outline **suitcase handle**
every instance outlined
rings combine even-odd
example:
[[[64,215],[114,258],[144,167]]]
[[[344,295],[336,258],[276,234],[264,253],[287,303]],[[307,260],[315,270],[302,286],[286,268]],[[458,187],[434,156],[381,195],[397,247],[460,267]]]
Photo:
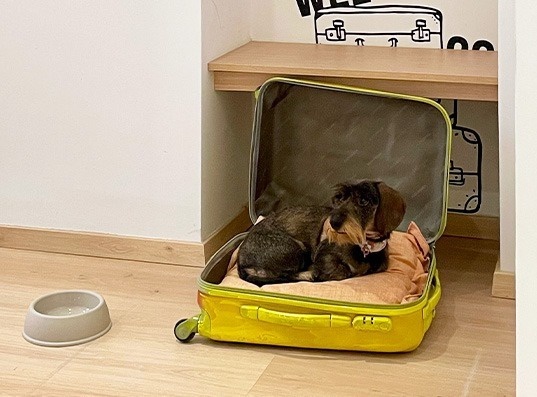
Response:
[[[291,326],[295,327],[314,328],[347,327],[352,327],[352,318],[347,316],[332,314],[315,314],[293,313],[284,312],[267,309],[258,306],[244,305],[240,309],[240,313],[242,317],[275,324]]]

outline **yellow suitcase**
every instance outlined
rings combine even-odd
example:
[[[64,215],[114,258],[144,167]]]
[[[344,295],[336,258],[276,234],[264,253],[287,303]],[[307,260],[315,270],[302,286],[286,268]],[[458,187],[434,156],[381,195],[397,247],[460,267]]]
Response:
[[[389,352],[411,351],[419,346],[435,315],[435,308],[440,299],[441,289],[433,246],[444,230],[446,218],[451,130],[449,115],[437,102],[424,98],[286,78],[272,78],[257,90],[251,151],[249,209],[253,223],[260,216],[287,205],[323,204],[330,195],[331,186],[345,180],[368,179],[382,180],[399,190],[407,200],[407,213],[399,229],[404,231],[410,222],[415,222],[420,228],[430,248],[427,282],[421,296],[411,303],[393,304],[366,304],[331,300],[288,294],[221,286],[232,255],[247,233],[242,233],[227,243],[209,260],[198,281],[198,301],[201,311],[200,315],[180,320],[174,328],[175,337],[182,342],[189,342],[196,333],[214,340],[311,348]]]

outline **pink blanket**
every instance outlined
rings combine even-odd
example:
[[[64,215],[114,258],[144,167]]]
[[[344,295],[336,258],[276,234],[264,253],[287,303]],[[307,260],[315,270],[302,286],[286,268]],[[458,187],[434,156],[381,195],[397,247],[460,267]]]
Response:
[[[234,255],[227,274],[220,285],[230,287],[254,290],[260,290],[302,296],[356,303],[389,304],[398,304],[410,302],[418,299],[424,291],[428,275],[429,260],[428,256],[429,247],[417,225],[412,222],[409,226],[407,232],[393,232],[388,243],[389,256],[388,269],[384,272],[339,281],[317,282],[302,282],[266,285],[260,288],[239,278],[235,263],[236,254]]]

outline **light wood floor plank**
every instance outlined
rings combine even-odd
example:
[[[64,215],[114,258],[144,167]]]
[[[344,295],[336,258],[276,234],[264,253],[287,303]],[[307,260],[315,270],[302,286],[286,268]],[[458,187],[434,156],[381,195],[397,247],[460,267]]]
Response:
[[[438,264],[443,291],[436,318],[420,347],[415,352],[404,354],[382,354],[294,349],[215,342],[196,336],[190,344],[178,344],[173,334],[173,326],[178,319],[198,314],[196,299],[196,279],[201,270],[196,268],[5,249],[0,250],[0,395],[15,396],[35,395],[40,396],[171,396],[176,395],[197,396],[265,396],[269,395],[406,396],[514,396],[515,390],[515,301],[491,297],[492,277],[498,254],[498,242],[443,238],[438,242]],[[85,345],[59,349],[38,347],[27,343],[21,335],[26,309],[32,300],[51,291],[72,288],[92,289],[104,295],[113,320],[112,330],[102,337]]]

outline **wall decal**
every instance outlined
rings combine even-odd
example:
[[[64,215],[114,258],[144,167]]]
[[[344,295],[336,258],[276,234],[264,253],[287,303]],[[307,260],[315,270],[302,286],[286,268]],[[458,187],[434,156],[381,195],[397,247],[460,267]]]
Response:
[[[482,159],[483,147],[481,139],[479,135],[476,131],[458,124],[458,102],[453,100],[454,112],[450,115],[452,122],[453,135],[452,144],[452,154],[450,162],[449,179],[450,186],[448,208],[449,212],[468,213],[475,213],[479,211],[482,201]]]
[[[303,0],[296,0],[302,17],[310,16],[314,10],[315,43],[366,46],[364,45],[376,46],[444,48],[443,27],[444,22],[442,12],[438,9],[424,5],[385,5],[363,4],[371,1]],[[453,132],[453,142],[449,176],[450,190],[448,209],[452,212],[467,213],[477,213],[482,205],[482,169],[483,147],[479,133],[472,129],[458,124],[458,102],[453,100],[453,112],[451,116]],[[454,35],[448,40],[446,48],[465,50],[494,50],[493,44],[486,40],[478,40],[471,45],[464,36]]]
[[[460,36],[454,36],[449,39],[447,46],[448,49],[456,49],[458,44],[461,47],[458,49],[467,50],[468,50],[469,46],[468,45],[468,41],[464,38]]]
[[[459,125],[458,114],[458,100],[453,100],[453,112],[451,115],[453,135],[452,140],[452,150],[449,175],[450,177],[449,182],[450,183],[448,209],[451,212],[464,213],[477,213],[481,207],[483,194],[482,183],[483,177],[482,173],[483,147],[482,141],[478,132],[470,128]],[[456,49],[459,44],[461,50],[468,50],[468,42],[463,37],[455,36],[448,41],[448,48]],[[484,49],[488,51],[493,51],[493,45],[489,42],[485,40],[478,40],[472,47],[473,50],[479,50]]]
[[[344,44],[402,47],[414,46],[438,48],[442,48],[442,13],[435,8],[420,6],[392,5],[388,6],[360,6],[341,8],[324,8],[317,11],[314,18],[315,22],[315,37],[316,43]]]
[[[316,12],[322,9],[329,8],[348,7],[357,6],[357,5],[370,2],[372,0],[344,0],[340,1],[336,0],[296,0],[298,7],[302,17],[310,16],[312,7],[315,12]],[[311,2],[311,7],[309,6]]]
[[[494,51],[494,46],[489,41],[485,40],[479,40],[475,42],[472,48],[472,50],[479,50],[484,49],[488,51]]]
[[[460,36],[454,36],[449,39],[447,46],[448,49],[457,49],[468,50],[469,46],[468,41],[464,38]],[[477,40],[472,47],[472,50],[479,50],[483,49],[489,51],[494,51],[494,46],[489,41],[485,40]]]

